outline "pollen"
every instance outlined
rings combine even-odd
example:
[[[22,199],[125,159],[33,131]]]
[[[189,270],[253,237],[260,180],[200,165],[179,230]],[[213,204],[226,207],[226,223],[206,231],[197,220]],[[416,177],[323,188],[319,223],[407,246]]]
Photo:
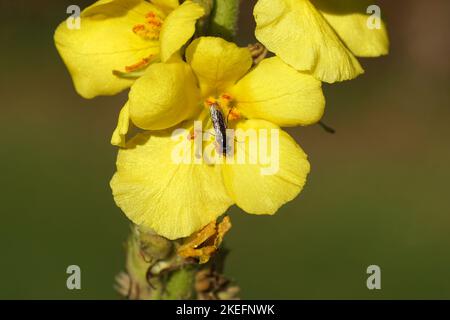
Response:
[[[158,15],[153,12],[150,12],[145,15],[145,23],[135,25],[132,29],[133,32],[142,38],[146,40],[158,40],[163,21]]]

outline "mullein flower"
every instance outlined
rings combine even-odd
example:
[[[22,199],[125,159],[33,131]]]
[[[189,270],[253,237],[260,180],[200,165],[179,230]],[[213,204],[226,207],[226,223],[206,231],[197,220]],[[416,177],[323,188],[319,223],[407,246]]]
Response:
[[[81,24],[79,29],[71,29],[66,22],[61,23],[57,29],[54,37],[56,46],[72,77],[77,93],[86,98],[92,98],[99,95],[114,95],[131,86],[137,77],[153,62],[169,59],[171,55],[182,47],[194,33],[197,19],[204,15],[204,10],[201,6],[190,1],[186,1],[179,6],[178,0],[153,0],[149,2],[141,0],[100,0],[87,8],[80,14]]]
[[[310,167],[306,154],[290,136],[278,127],[314,124],[322,117],[325,103],[321,88],[321,82],[308,73],[296,71],[277,57],[265,59],[252,68],[252,59],[249,51],[219,38],[203,37],[192,42],[186,50],[186,63],[176,54],[166,63],[159,63],[149,66],[145,75],[138,79],[130,91],[129,100],[121,113],[115,139],[122,142],[130,120],[138,127],[145,130],[157,130],[138,134],[125,144],[125,148],[119,150],[117,161],[117,171],[111,181],[115,202],[134,223],[151,228],[164,237],[175,239],[188,236],[215,220],[234,204],[251,214],[273,214],[285,203],[295,198],[304,186]],[[212,127],[208,107],[217,106],[229,119],[228,128],[241,129],[269,130],[268,141],[276,133],[279,137],[279,169],[272,175],[262,174],[263,164],[250,162],[240,163],[219,162],[215,163],[196,163],[197,153],[187,162],[173,162],[173,155],[181,140],[188,145],[190,150],[196,150],[195,135],[206,135]],[[220,158],[235,160],[240,151],[245,153],[251,148],[249,139],[242,140],[232,143],[236,149],[235,155],[219,154]],[[192,122],[197,119],[204,120],[203,132],[196,132]],[[175,128],[186,128],[178,133],[174,134]],[[268,153],[275,153],[274,146]]]
[[[380,28],[369,28],[367,23],[370,16],[366,14],[367,7],[373,2],[364,0],[259,0],[254,9],[254,14],[257,26],[255,32],[257,39],[271,51],[297,70],[313,72],[314,76],[325,82],[332,83],[338,81],[353,79],[364,71],[355,56],[364,57],[375,57],[387,54],[389,45],[385,24],[380,20]]]

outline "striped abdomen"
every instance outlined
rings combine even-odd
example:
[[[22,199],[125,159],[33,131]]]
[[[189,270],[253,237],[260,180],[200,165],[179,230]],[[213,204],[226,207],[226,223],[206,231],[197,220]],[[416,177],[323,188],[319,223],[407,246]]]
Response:
[[[226,129],[227,129],[224,116],[222,112],[216,104],[211,104],[209,108],[210,108],[210,114],[213,126],[215,133],[215,138],[219,152],[224,155],[227,155],[229,149],[228,144],[226,133]]]

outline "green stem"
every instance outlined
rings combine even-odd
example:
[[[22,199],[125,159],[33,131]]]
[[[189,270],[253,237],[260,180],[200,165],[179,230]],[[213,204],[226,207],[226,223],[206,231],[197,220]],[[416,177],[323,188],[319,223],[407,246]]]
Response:
[[[195,276],[198,265],[187,264],[186,261],[177,255],[176,250],[179,244],[178,241],[171,241],[154,233],[152,230],[140,228],[133,226],[132,231],[127,243],[127,258],[126,269],[129,279],[129,283],[128,290],[122,290],[121,294],[126,293],[127,298],[134,299],[150,299],[155,300],[178,299],[191,299],[195,298],[194,286]]]
[[[230,41],[234,39],[236,35],[237,31],[237,25],[238,21],[240,0],[215,0],[211,14],[209,27],[208,34],[212,36],[218,36]]]
[[[226,251],[213,257],[208,264],[199,264],[193,260],[186,260],[177,254],[177,250],[181,243],[180,240],[171,241],[150,230],[141,228],[134,225],[126,246],[127,253],[126,266],[126,272],[120,274],[116,277],[117,283],[116,288],[121,295],[129,299],[152,300],[207,299],[233,299],[237,297],[239,290],[237,286],[222,275],[223,261]]]

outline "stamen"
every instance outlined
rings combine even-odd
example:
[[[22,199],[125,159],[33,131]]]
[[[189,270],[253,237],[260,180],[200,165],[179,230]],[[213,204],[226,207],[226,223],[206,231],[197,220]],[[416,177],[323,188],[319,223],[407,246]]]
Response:
[[[225,100],[230,101],[232,99],[230,95],[228,94],[222,94],[221,98]]]
[[[137,24],[139,25],[135,25],[132,30],[133,30],[134,33],[138,33],[144,31],[145,29],[145,25],[141,24]]]
[[[142,60],[138,62],[129,66],[125,66],[125,71],[127,72],[131,72],[142,69],[148,66],[151,61],[151,57],[153,56],[149,56],[149,57],[141,59]]]
[[[162,25],[162,19],[157,16],[154,12],[149,12],[146,16],[147,22],[151,25],[155,26],[156,27],[161,27]]]
[[[241,118],[241,116],[239,112],[236,108],[232,108],[232,110],[231,108],[228,114],[228,121],[230,121],[237,120]]]
[[[146,40],[158,40],[163,21],[158,15],[153,12],[150,12],[145,15],[145,23],[136,25],[131,29],[134,33]]]
[[[143,73],[148,66],[149,65],[154,61],[156,56],[154,55],[150,55],[149,57],[143,58],[139,61],[131,65],[127,66],[124,67],[125,71],[113,70],[113,74],[119,77],[124,78],[129,78],[131,79],[138,78],[143,75]]]
[[[223,113],[227,118],[227,122],[229,120],[237,120],[241,118],[241,116],[239,112],[235,107],[235,102],[230,94],[226,93],[224,93],[218,98],[212,97],[208,97],[204,102],[205,107],[208,108],[213,105],[214,105],[219,108],[220,108]]]
[[[218,105],[218,103],[217,99],[213,97],[210,97],[206,99],[204,103],[205,107],[209,108],[210,106],[214,105]]]
[[[225,93],[221,95],[220,99],[220,103],[222,107],[223,112],[227,115],[227,121],[231,121],[240,119],[240,115],[239,111],[235,108],[235,102],[232,97],[232,96],[226,93]]]
[[[145,69],[141,70],[132,72],[124,72],[117,70],[113,70],[112,72],[115,76],[126,79],[137,79],[145,74]]]

